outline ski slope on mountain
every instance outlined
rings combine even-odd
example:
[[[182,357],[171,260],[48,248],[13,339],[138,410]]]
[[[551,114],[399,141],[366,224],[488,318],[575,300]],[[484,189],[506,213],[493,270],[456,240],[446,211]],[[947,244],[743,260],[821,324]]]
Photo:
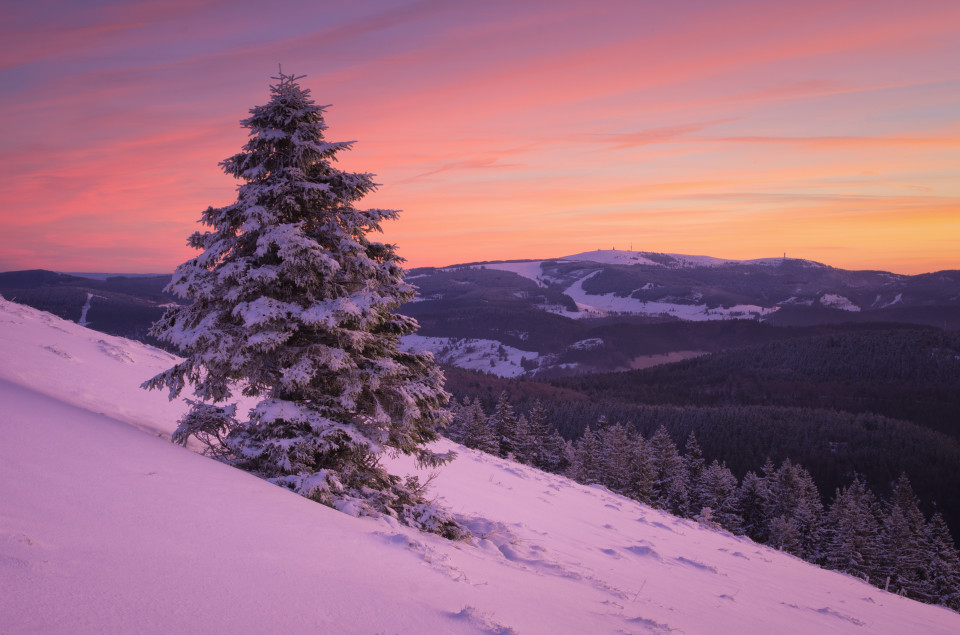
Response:
[[[655,510],[616,495],[456,446],[460,456],[437,473],[432,490],[474,532],[471,541],[453,542],[409,530],[388,519],[352,518],[165,441],[184,406],[138,388],[140,382],[172,364],[174,357],[140,344],[104,335],[0,299],[0,633],[176,632],[395,633],[960,633],[960,614],[888,594],[851,577],[821,570],[792,557]],[[398,473],[415,471],[409,459],[393,458],[388,463]]]
[[[768,308],[755,305],[737,305],[729,307],[718,307],[710,308],[704,304],[699,304],[656,301],[642,301],[632,297],[618,297],[615,293],[599,294],[588,294],[582,284],[600,272],[595,271],[582,278],[566,289],[564,293],[573,299],[579,309],[576,313],[565,311],[561,314],[575,318],[599,317],[611,313],[628,313],[647,315],[667,315],[689,321],[698,321],[732,319],[753,319],[777,311],[779,307]]]

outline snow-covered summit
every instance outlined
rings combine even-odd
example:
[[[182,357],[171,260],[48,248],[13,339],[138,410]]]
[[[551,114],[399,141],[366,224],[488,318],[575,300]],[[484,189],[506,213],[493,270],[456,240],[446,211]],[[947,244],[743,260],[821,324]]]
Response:
[[[649,508],[596,487],[589,487],[441,441],[438,450],[456,449],[460,457],[440,471],[433,484],[436,495],[475,533],[471,542],[451,542],[380,519],[353,518],[157,438],[169,432],[184,406],[138,388],[141,381],[171,364],[168,353],[89,330],[23,306],[0,300],[0,599],[0,633],[164,632],[415,633],[960,633],[960,614],[888,594],[851,577],[818,569],[795,558]],[[409,460],[391,459],[388,465],[398,473],[415,471]]]
[[[727,265],[779,266],[787,262],[800,264],[805,267],[828,268],[825,264],[808,260],[783,257],[772,257],[753,259],[727,259],[710,256],[611,249],[590,251],[544,260],[517,260],[486,262],[467,265],[452,265],[442,269],[453,270],[464,267],[473,268],[483,268],[510,271],[533,280],[541,280],[542,262],[581,262],[605,265],[643,265],[670,268],[719,267]]]
[[[764,266],[778,266],[788,261],[792,263],[799,262],[805,266],[826,267],[826,265],[812,261],[781,257],[774,257],[742,260],[720,258],[702,255],[691,255],[671,253],[658,253],[638,251],[612,249],[606,250],[599,249],[595,251],[590,251],[563,257],[556,259],[563,261],[577,261],[594,262],[600,264],[631,265],[638,264],[673,268],[716,267],[733,264]]]

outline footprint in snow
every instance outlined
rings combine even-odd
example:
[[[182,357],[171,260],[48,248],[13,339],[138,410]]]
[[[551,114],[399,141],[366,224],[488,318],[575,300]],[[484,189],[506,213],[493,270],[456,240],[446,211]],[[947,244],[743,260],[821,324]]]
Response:
[[[626,620],[630,623],[644,628],[647,633],[669,633],[674,630],[669,625],[657,622],[651,619],[640,617],[629,619]]]
[[[135,360],[122,348],[105,341],[101,339],[96,342],[100,345],[101,351],[112,358],[125,363],[134,363]]]
[[[451,617],[456,620],[465,622],[478,627],[484,632],[493,635],[518,635],[517,631],[512,628],[500,624],[494,620],[492,616],[473,607],[468,605],[463,608],[460,612],[452,613]]]
[[[813,609],[808,607],[808,609],[821,614],[826,615],[850,622],[851,623],[858,626],[864,626],[866,623],[856,618],[839,612],[829,607],[826,607],[818,609]]]
[[[65,359],[72,359],[71,355],[68,353],[59,349],[51,345],[47,345],[42,348],[56,355]]]
[[[713,566],[702,563],[679,556],[675,560],[680,563],[689,566],[702,571],[707,571],[716,574],[718,573],[718,570]]]
[[[651,547],[642,545],[632,545],[624,548],[624,550],[641,557],[651,558],[657,561],[661,561],[661,558],[657,552]]]

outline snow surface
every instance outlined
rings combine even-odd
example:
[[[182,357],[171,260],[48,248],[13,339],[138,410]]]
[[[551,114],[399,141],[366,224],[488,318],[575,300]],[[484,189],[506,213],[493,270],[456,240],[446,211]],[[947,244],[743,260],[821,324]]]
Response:
[[[431,351],[438,362],[465,369],[481,371],[502,377],[518,377],[526,371],[521,364],[523,359],[534,360],[539,359],[539,353],[521,350],[501,343],[497,340],[464,338],[428,337],[413,334],[401,337],[402,349],[413,352]]]
[[[542,287],[547,287],[542,278],[542,269],[541,267],[542,261],[532,261],[530,262],[512,262],[492,263],[483,265],[484,268],[512,272],[533,281]]]
[[[600,272],[599,270],[586,275],[563,292],[575,301],[580,311],[576,312],[562,311],[563,315],[573,318],[599,317],[612,313],[624,313],[648,315],[667,315],[690,321],[700,321],[738,319],[755,319],[776,311],[779,307],[763,307],[756,305],[738,305],[726,308],[722,307],[709,308],[703,304],[684,304],[661,301],[642,301],[632,297],[619,297],[612,293],[596,295],[587,293],[583,287],[583,283]]]
[[[838,309],[851,312],[859,312],[861,309],[851,299],[835,294],[824,294],[819,300],[821,305],[826,307]]]
[[[643,255],[646,252],[639,252],[611,249],[585,252],[560,258],[557,260],[570,261],[585,261],[603,264],[623,264],[627,265],[638,264],[657,266],[668,266],[650,259]],[[679,267],[717,267],[729,264],[739,264],[773,266],[780,266],[786,259],[782,257],[778,257],[742,260],[720,258],[701,255],[690,255],[669,253],[664,255],[673,258]],[[825,265],[811,261],[790,259],[791,262],[802,262],[805,266],[820,267]]]
[[[102,296],[97,296],[94,294],[88,292],[85,303],[82,308],[80,317],[77,322],[80,326],[84,326],[86,327],[90,326],[90,322],[86,319],[89,311],[91,307],[93,297],[102,298]]]
[[[617,264],[630,265],[637,264],[659,266],[663,266],[658,263],[645,257],[639,253],[630,251],[617,250],[613,249],[607,250],[599,250],[593,251],[585,252],[559,258],[558,260],[567,261],[584,261],[593,262],[601,264]]]
[[[439,499],[462,518],[475,534],[471,542],[452,542],[415,532],[384,519],[352,518],[160,439],[156,432],[170,433],[183,404],[160,404],[161,395],[140,390],[138,383],[170,365],[173,357],[137,343],[105,336],[32,309],[0,301],[0,633],[138,632],[143,633],[648,633],[960,633],[960,614],[885,593],[849,576],[823,571],[796,558],[649,508],[596,487],[589,487],[441,441],[437,450],[456,449],[460,457],[440,470],[432,486]],[[397,473],[415,471],[410,459],[387,460]]]
[[[741,264],[778,266],[787,259],[780,257],[741,260],[720,258],[702,255],[670,254],[657,254],[674,258],[675,263],[667,265],[648,258],[645,252],[611,249],[599,249],[552,259],[549,261],[590,262],[600,264],[625,265],[645,265],[661,267],[673,266],[686,267],[717,267],[729,264]],[[505,261],[468,265],[456,265],[444,268],[443,271],[453,271],[464,268],[477,269],[481,268],[511,271],[541,284],[543,280],[541,268],[542,261]],[[805,265],[820,267],[825,265],[811,261],[790,259],[791,262],[801,262]]]
[[[903,293],[898,293],[893,300],[884,303],[879,306],[880,309],[888,308],[896,305],[902,302]],[[880,302],[881,298],[878,294],[877,298],[873,304],[875,306]]]

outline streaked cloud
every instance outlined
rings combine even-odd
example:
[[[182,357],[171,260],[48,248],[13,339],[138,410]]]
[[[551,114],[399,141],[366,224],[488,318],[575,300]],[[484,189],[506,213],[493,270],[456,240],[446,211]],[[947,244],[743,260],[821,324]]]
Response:
[[[959,267],[960,127],[960,4],[938,1],[846,0],[779,3],[757,0],[486,2],[381,0],[362,3],[278,1],[268,8],[249,0],[142,2],[42,0],[12,6],[0,26],[5,45],[0,55],[0,158],[6,177],[0,181],[0,267],[167,272],[189,255],[184,243],[204,207],[231,202],[236,183],[219,172],[217,162],[235,152],[246,138],[236,122],[267,97],[267,86],[278,65],[301,75],[319,103],[333,103],[326,116],[331,140],[358,140],[354,150],[341,157],[342,168],[375,173],[382,186],[368,204],[405,211],[386,231],[412,266],[494,258],[546,257],[610,246],[739,257],[790,253],[834,264],[911,271]]]

